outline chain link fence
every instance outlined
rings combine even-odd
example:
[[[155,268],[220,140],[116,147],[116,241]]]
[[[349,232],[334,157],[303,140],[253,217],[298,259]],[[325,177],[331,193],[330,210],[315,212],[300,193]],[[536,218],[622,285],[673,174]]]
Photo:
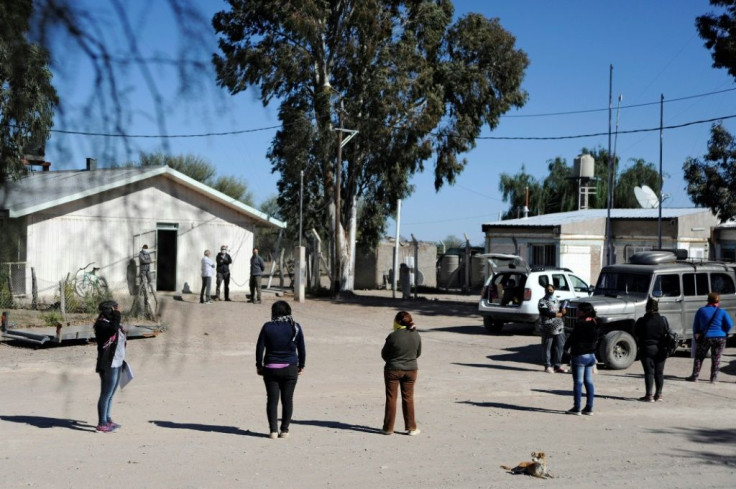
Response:
[[[7,308],[17,307],[17,303],[23,301],[26,296],[26,276],[27,262],[5,262],[0,265],[0,307]]]

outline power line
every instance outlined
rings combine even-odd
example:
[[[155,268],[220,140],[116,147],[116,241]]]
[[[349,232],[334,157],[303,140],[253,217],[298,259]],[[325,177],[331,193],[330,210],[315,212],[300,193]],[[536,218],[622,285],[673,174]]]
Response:
[[[475,139],[490,140],[559,140],[576,139],[592,137],[598,137],[608,135],[608,132],[602,132],[598,133],[593,133],[577,135],[565,136],[539,137],[518,137],[510,136],[506,137],[500,136],[480,136]],[[688,122],[676,125],[664,126],[661,129],[675,129],[700,124],[735,118],[736,114],[708,119]],[[628,134],[649,132],[661,130],[657,127],[655,128],[641,129],[637,129],[622,131],[618,131],[618,134]]]
[[[164,135],[143,135],[112,133],[104,133],[51,129],[50,132],[73,135],[108,137],[125,138],[155,138],[162,139],[185,138],[195,138],[215,136],[224,136],[266,131],[280,128],[281,126],[270,126],[261,128],[238,130],[223,132],[216,132],[196,134]]]
[[[587,113],[603,112],[609,110],[606,108],[602,108],[598,109],[589,109],[574,111],[570,111],[546,113],[532,114],[509,115],[507,114],[500,117],[504,118],[525,118],[542,117],[566,115],[584,114]],[[736,87],[717,91],[665,100],[665,103],[675,102],[719,94],[736,90]],[[620,109],[635,108],[656,105],[660,105],[659,101],[654,102],[626,105],[621,106]]]

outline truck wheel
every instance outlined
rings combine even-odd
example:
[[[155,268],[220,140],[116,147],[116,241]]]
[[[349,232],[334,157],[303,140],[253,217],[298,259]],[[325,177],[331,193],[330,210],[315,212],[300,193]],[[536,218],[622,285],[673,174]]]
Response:
[[[494,320],[490,317],[484,317],[483,319],[484,325],[486,329],[489,334],[500,334],[503,328],[504,322],[499,320]]]
[[[599,350],[603,357],[598,359],[610,368],[615,370],[628,368],[634,362],[637,352],[637,347],[634,338],[628,333],[624,331],[611,331],[604,336]]]

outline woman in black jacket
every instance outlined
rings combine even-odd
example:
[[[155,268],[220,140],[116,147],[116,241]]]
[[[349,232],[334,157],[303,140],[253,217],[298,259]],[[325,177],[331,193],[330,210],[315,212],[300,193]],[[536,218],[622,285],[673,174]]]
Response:
[[[598,337],[595,308],[589,303],[582,303],[578,306],[576,323],[572,332],[565,342],[564,350],[570,353],[574,387],[574,406],[568,412],[575,415],[593,415],[594,397],[593,370],[596,364],[595,354]],[[585,384],[586,396],[586,404],[581,411],[582,389]]]
[[[665,318],[658,313],[658,301],[653,298],[649,298],[646,304],[645,315],[637,320],[634,327],[634,333],[640,354],[640,360],[643,365],[646,394],[638,400],[645,402],[662,401],[663,374],[667,353],[664,343],[669,326]],[[651,394],[654,386],[654,396]]]
[[[291,308],[286,301],[280,300],[272,303],[271,314],[271,320],[263,325],[258,338],[256,348],[256,365],[257,373],[263,377],[267,395],[267,415],[270,432],[269,437],[273,439],[278,438],[288,438],[293,409],[293,396],[298,378],[305,366],[306,354],[304,336],[301,326],[293,319]],[[282,406],[281,430],[278,432],[278,410],[279,396]]]
[[[114,432],[121,427],[110,418],[110,409],[113,396],[119,384],[121,372],[125,358],[126,339],[125,331],[121,325],[121,314],[118,308],[118,304],[113,299],[101,302],[98,309],[100,313],[94,325],[95,338],[98,350],[96,369],[101,381],[101,390],[97,405],[98,415],[98,424],[96,428],[97,432],[106,433]]]

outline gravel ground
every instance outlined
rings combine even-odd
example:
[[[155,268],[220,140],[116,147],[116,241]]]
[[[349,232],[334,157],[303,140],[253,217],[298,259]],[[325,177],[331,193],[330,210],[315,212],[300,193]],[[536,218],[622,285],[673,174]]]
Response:
[[[637,363],[624,372],[601,369],[595,378],[597,396],[594,417],[565,415],[572,404],[570,375],[542,373],[538,340],[527,326],[512,325],[504,335],[488,336],[476,311],[476,295],[423,294],[416,300],[393,299],[391,292],[371,292],[338,301],[324,299],[292,304],[295,318],[303,325],[307,343],[307,366],[296,389],[294,419],[289,440],[269,440],[265,411],[265,389],[254,368],[255,340],[276,296],[265,293],[263,304],[249,304],[237,293],[233,301],[201,306],[194,295],[162,297],[162,317],[169,330],[155,338],[129,341],[128,356],[137,378],[114,398],[113,418],[124,427],[114,434],[94,433],[99,382],[94,370],[95,347],[86,343],[38,350],[0,342],[0,392],[1,487],[82,488],[86,487],[197,488],[234,487],[275,488],[520,488],[541,485],[564,488],[732,488],[736,483],[736,351],[729,347],[723,356],[719,384],[684,382],[692,364],[687,354],[668,359],[663,403],[637,403],[644,391],[641,366]],[[381,347],[397,310],[410,310],[424,340],[415,400],[420,436],[381,436],[383,393]],[[527,460],[534,449],[546,451],[554,478],[547,481],[509,474],[499,467]]]

